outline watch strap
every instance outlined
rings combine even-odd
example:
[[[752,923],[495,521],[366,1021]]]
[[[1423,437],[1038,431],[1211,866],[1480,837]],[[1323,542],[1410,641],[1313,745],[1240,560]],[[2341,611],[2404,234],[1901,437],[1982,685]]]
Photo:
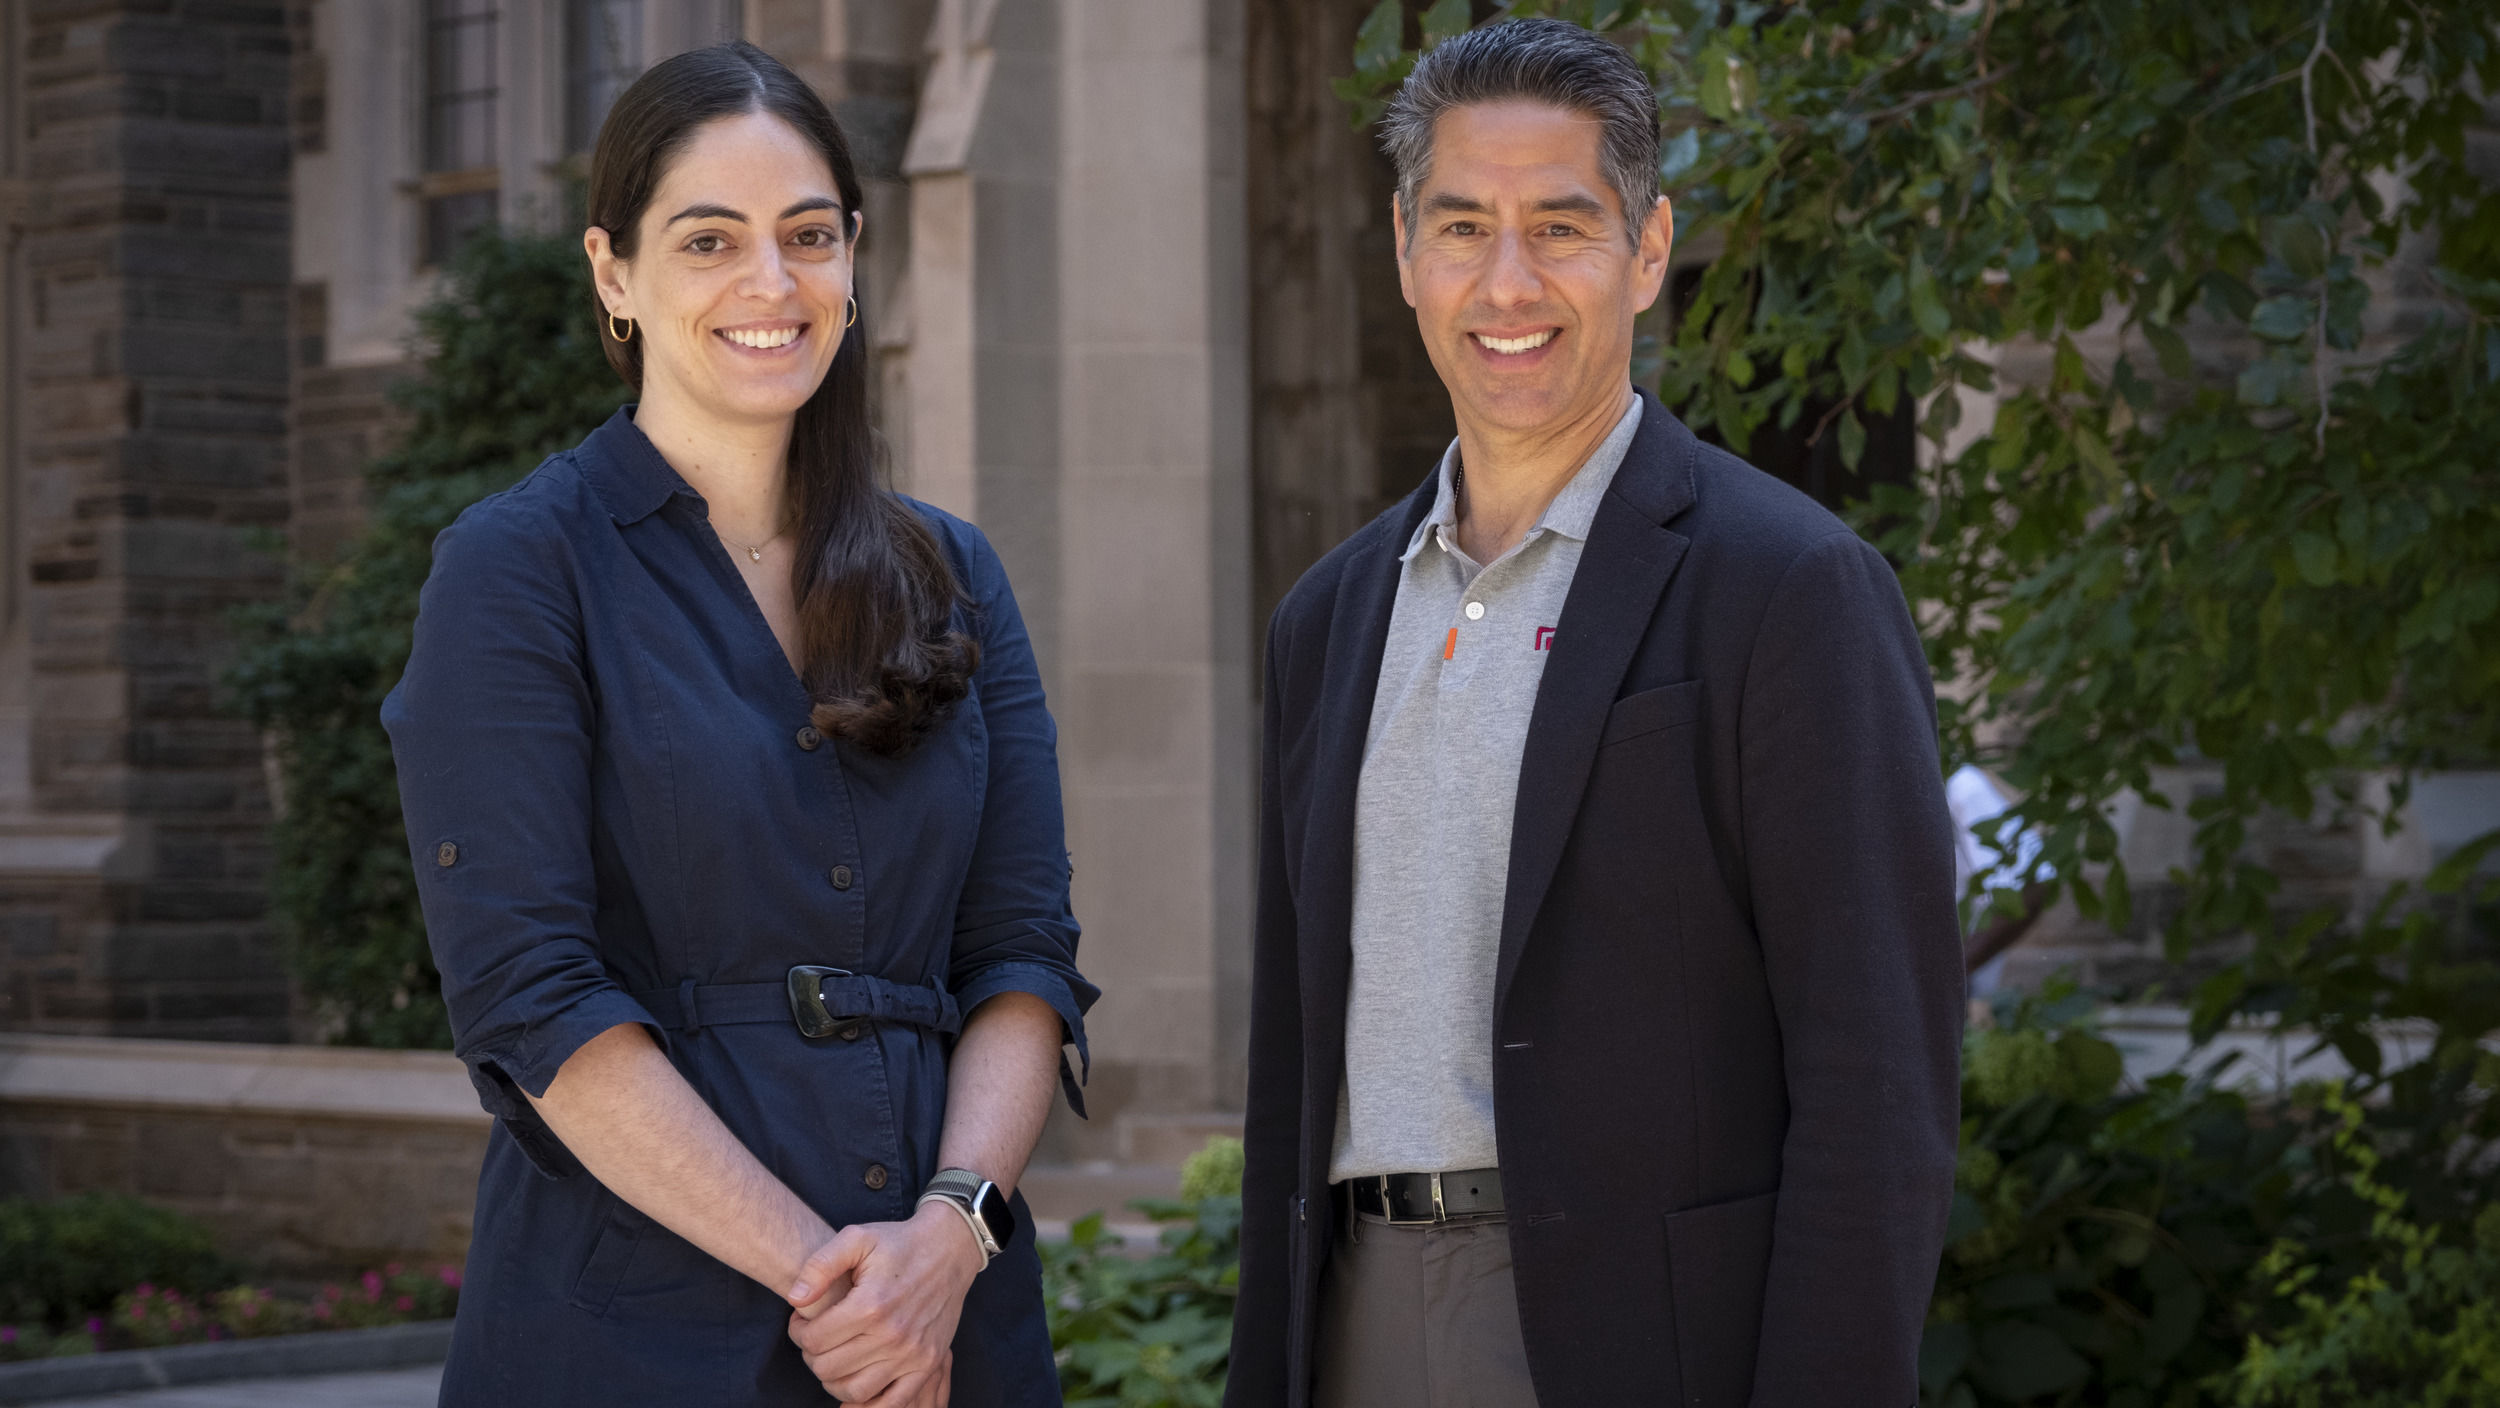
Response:
[[[981,1187],[990,1181],[978,1173],[967,1169],[947,1168],[939,1171],[924,1188],[924,1194],[936,1193],[959,1199],[968,1207],[977,1195]]]
[[[983,1256],[985,1268],[1000,1252],[989,1232],[966,1201],[952,1193],[933,1189],[923,1193],[918,1200],[919,1205],[934,1202],[941,1203],[960,1218]]]
[[[940,1171],[926,1186],[919,1200],[924,1203],[932,1199],[942,1199],[960,1214],[984,1255],[984,1265],[1003,1251],[1003,1246],[976,1210],[976,1203],[985,1188],[995,1190],[990,1181],[974,1171],[949,1167]]]

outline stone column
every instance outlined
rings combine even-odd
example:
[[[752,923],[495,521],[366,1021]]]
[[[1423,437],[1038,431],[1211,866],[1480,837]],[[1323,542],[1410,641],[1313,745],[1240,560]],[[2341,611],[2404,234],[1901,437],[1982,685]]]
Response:
[[[1085,965],[1107,988],[1092,1022],[1096,1102],[1125,1116],[1115,1130],[1089,1130],[1094,1152],[1134,1160],[1170,1156],[1242,1099],[1257,742],[1251,667],[1249,404],[1242,9],[1226,0],[1073,0],[1061,7],[1058,279],[1062,353],[1061,630],[1056,695]]]
[[[24,308],[10,307],[23,341],[12,398],[28,544],[30,784],[22,811],[0,830],[0,919],[7,927],[0,1023],[23,1029],[284,1040],[289,997],[264,916],[266,797],[259,740],[247,723],[220,714],[215,697],[231,608],[275,589],[276,562],[253,550],[252,535],[286,520],[289,41],[283,7],[184,0],[52,0],[12,7],[27,182],[18,247]]]
[[[1050,686],[1060,681],[1060,298],[1058,285],[1060,18],[1043,0],[940,0],[927,36],[928,70],[903,166],[910,188],[909,306],[898,311],[910,346],[906,394],[897,407],[911,451],[905,490],[981,525],[1006,562]]]
[[[904,175],[905,147],[912,132],[934,0],[749,0],[746,37],[788,64],[824,96],[850,142],[859,175],[866,227],[856,265],[865,332],[875,340],[874,415],[889,444],[898,476],[910,465],[908,353],[912,326],[907,273],[912,245],[912,191]]]

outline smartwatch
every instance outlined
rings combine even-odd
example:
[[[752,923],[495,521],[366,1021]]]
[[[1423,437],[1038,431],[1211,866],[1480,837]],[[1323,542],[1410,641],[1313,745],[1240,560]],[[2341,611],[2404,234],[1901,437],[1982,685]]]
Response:
[[[1018,1227],[1008,1194],[974,1171],[953,1168],[941,1170],[927,1186],[917,1202],[923,1203],[940,1198],[961,1213],[984,1254],[984,1264],[998,1256],[1013,1239]]]

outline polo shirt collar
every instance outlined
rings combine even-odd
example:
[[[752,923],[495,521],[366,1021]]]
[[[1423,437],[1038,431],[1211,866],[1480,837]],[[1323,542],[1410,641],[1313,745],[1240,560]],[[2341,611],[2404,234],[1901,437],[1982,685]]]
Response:
[[[629,524],[649,515],[676,493],[695,493],[668,463],[634,421],[635,403],[624,405],[583,441],[578,453],[595,493],[616,523]]]
[[[1585,543],[1600,504],[1640,428],[1645,404],[1636,392],[1625,414],[1552,500],[1522,542],[1531,541],[1548,530]],[[1455,546],[1456,510],[1455,473],[1461,458],[1460,443],[1454,438],[1443,455],[1435,476],[1437,488],[1433,505],[1410,539],[1399,561],[1410,561],[1436,534]]]

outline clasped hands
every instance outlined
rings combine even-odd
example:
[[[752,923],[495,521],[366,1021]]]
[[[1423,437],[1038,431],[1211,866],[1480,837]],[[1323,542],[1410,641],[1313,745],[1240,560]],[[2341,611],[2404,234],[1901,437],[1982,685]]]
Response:
[[[949,1207],[924,1202],[908,1221],[847,1226],[807,1257],[786,1297],[794,1307],[787,1329],[811,1370],[834,1399],[863,1408],[946,1408],[951,1388],[951,1348],[965,1295],[987,1259],[961,1215]]]

